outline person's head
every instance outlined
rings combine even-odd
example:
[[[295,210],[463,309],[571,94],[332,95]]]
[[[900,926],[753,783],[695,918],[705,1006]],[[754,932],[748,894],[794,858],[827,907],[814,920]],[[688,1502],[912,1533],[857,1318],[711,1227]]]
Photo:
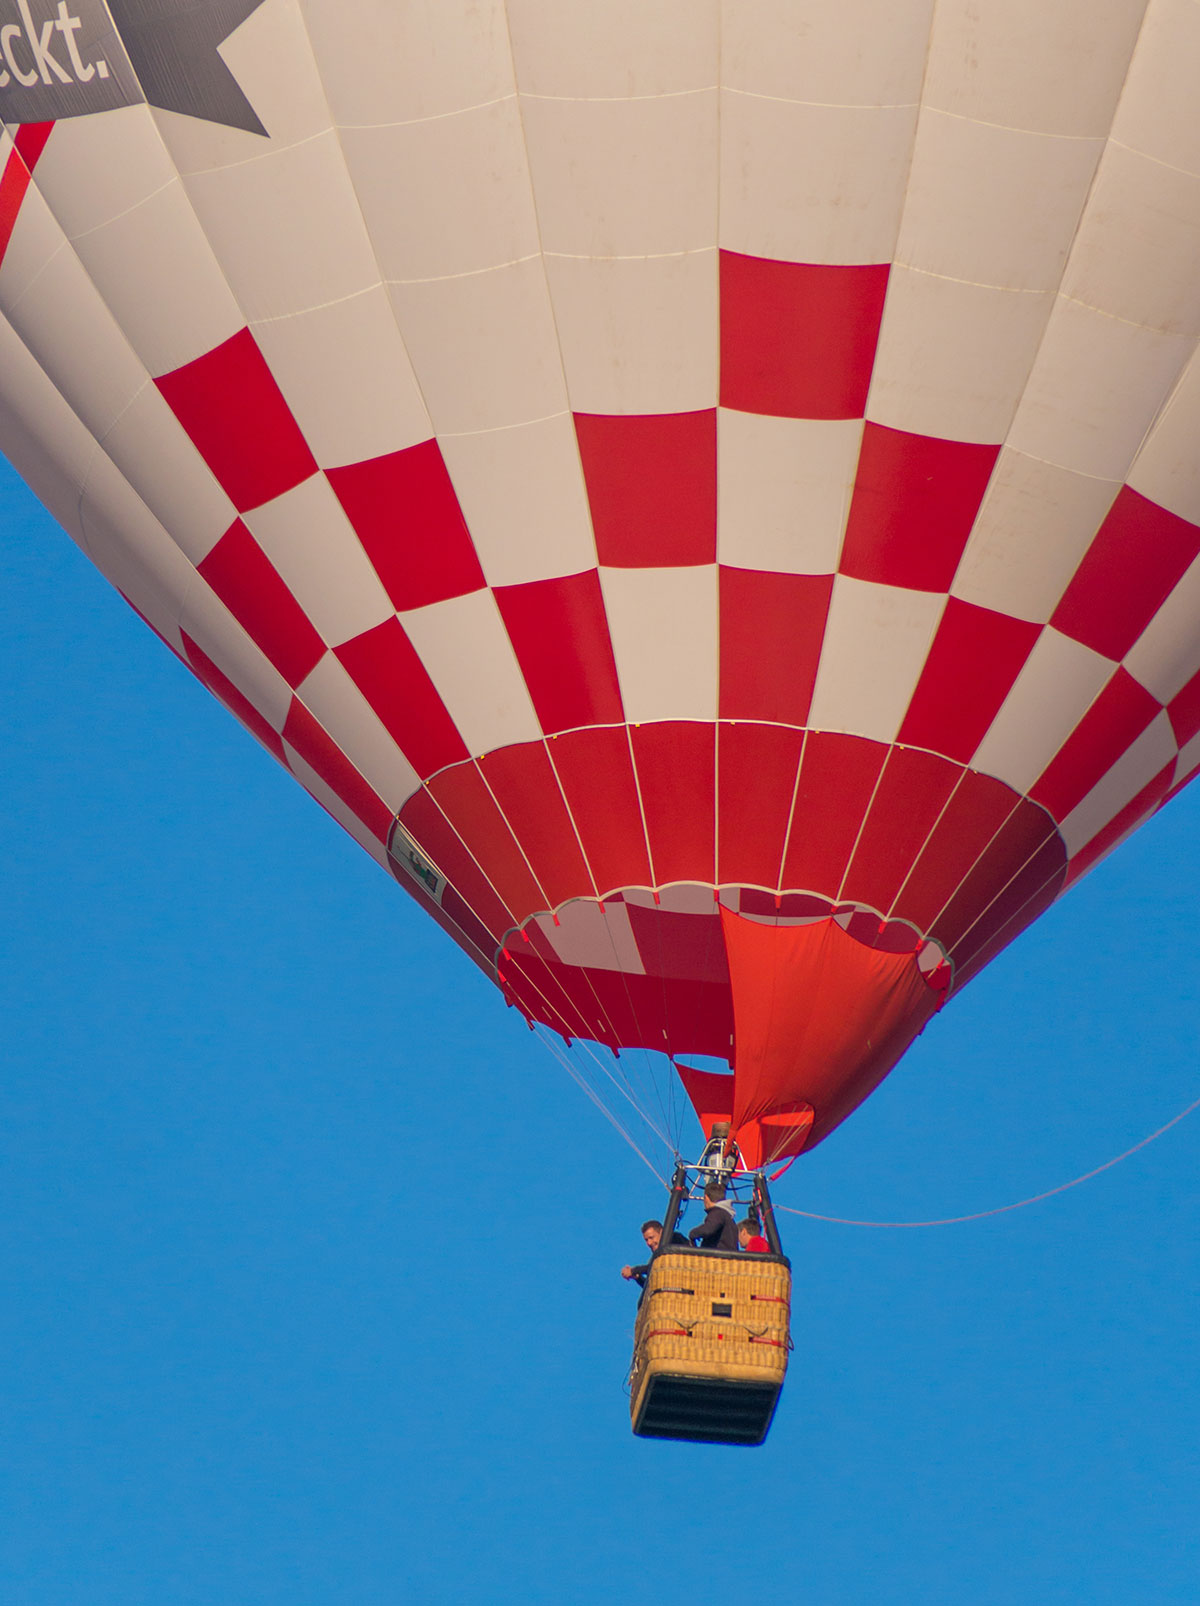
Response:
[[[726,1197],[726,1188],[718,1183],[710,1183],[705,1187],[704,1194],[705,1203],[711,1206],[723,1202]]]
[[[661,1242],[662,1232],[662,1223],[656,1220],[649,1220],[644,1223],[641,1230],[644,1239],[652,1252],[656,1252]]]
[[[752,1221],[748,1219],[738,1223],[738,1239],[743,1250],[752,1238],[758,1235],[758,1226]]]

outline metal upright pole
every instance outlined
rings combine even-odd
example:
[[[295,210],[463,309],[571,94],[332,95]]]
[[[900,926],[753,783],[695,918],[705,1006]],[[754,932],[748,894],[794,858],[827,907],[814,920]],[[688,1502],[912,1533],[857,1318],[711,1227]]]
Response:
[[[670,1246],[671,1237],[675,1229],[683,1197],[687,1187],[687,1167],[679,1161],[674,1173],[667,1211],[663,1224],[662,1234],[658,1253],[665,1252]]]
[[[760,1173],[755,1180],[755,1194],[759,1207],[763,1227],[771,1253],[782,1256],[783,1252],[773,1209],[765,1176]]]

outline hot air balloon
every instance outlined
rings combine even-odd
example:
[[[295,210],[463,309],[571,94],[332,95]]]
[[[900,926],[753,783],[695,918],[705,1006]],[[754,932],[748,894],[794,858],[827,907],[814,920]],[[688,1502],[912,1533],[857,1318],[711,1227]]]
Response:
[[[1194,114],[1200,11],[1181,0],[615,0],[208,0],[0,0],[0,449],[165,643],[499,986],[523,1017],[566,1040],[667,1056],[705,1127],[727,1120],[749,1168],[794,1156],[827,1136],[885,1076],[942,1003],[1200,769],[1200,128]]]

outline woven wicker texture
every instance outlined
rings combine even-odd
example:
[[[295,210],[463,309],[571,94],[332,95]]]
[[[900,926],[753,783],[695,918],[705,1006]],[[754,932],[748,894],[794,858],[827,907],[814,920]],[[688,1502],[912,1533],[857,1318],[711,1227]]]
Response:
[[[659,1373],[687,1376],[782,1384],[789,1350],[790,1272],[781,1262],[749,1254],[693,1255],[682,1253],[662,1255],[653,1261],[637,1320],[630,1378],[632,1412],[636,1421],[641,1398],[649,1381]]]

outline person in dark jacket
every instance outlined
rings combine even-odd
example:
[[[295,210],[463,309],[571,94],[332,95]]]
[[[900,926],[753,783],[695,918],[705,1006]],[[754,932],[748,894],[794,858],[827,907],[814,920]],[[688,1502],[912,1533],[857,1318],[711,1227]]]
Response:
[[[736,1251],[738,1247],[737,1227],[733,1205],[727,1201],[725,1188],[715,1183],[710,1183],[704,1190],[706,1213],[704,1220],[687,1234],[696,1248]]]
[[[652,1255],[658,1252],[661,1241],[663,1224],[655,1219],[643,1223],[642,1234]],[[640,1266],[623,1266],[621,1276],[627,1280],[635,1280],[643,1289],[650,1269],[650,1263]],[[672,1246],[688,1247],[688,1240],[677,1232],[673,1232],[670,1242]]]

